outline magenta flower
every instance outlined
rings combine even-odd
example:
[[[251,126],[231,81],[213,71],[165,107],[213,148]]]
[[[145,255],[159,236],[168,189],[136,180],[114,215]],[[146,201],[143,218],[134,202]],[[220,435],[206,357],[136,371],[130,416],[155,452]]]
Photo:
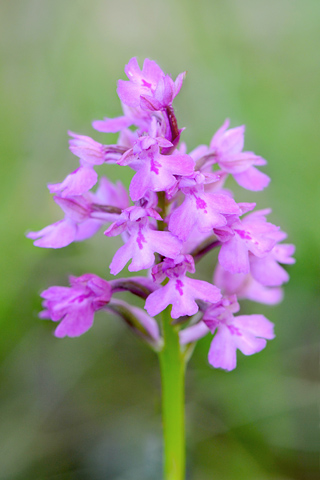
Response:
[[[153,60],[145,59],[142,70],[141,71],[136,58],[132,58],[126,66],[125,71],[129,81],[118,80],[118,85],[117,92],[121,101],[125,104],[131,107],[141,107],[146,110],[159,110],[172,103],[173,98],[179,93],[185,73],[179,75],[174,83],[169,76],[165,75],[159,66]]]
[[[205,191],[204,184],[206,180],[204,175],[196,174],[195,179],[183,179],[180,183],[180,187],[186,184],[189,185],[181,189],[185,196],[184,202],[172,212],[169,222],[169,230],[182,240],[186,240],[195,226],[200,233],[210,232],[217,227],[222,227],[227,224],[227,220],[224,215],[236,214],[240,214],[240,210],[235,201],[230,196],[217,193],[209,193]]]
[[[145,136],[140,138],[132,150],[128,151],[119,162],[120,165],[128,165],[138,172],[133,177],[130,186],[130,197],[134,202],[145,196],[148,191],[165,191],[171,188],[176,184],[177,180],[176,176],[183,175],[192,175],[195,164],[190,156],[182,154],[162,155],[160,152],[160,147],[169,147],[173,144],[164,138],[154,138]]]
[[[120,181],[115,185],[102,176],[99,187],[95,193],[89,193],[84,196],[78,196],[66,198],[55,196],[54,200],[61,208],[65,214],[65,218],[36,232],[28,232],[27,237],[36,240],[33,245],[45,248],[61,248],[66,246],[75,241],[81,241],[89,238],[97,232],[103,224],[114,221],[122,211],[120,210],[128,205],[128,197],[126,191]]]
[[[218,264],[215,271],[214,278],[214,284],[218,286],[224,294],[228,296],[235,294],[240,299],[248,299],[257,302],[272,305],[279,303],[283,297],[283,292],[281,288],[277,287],[268,287],[261,284],[256,280],[253,277],[250,273],[246,274],[233,274],[225,270]]]
[[[76,134],[69,131],[69,135],[73,137],[69,142],[71,152],[80,158],[80,167],[67,176],[63,182],[55,184],[48,184],[49,193],[58,193],[62,197],[76,196],[81,195],[89,191],[97,182],[98,176],[92,166],[99,165],[105,162],[112,163],[116,163],[125,151],[127,149],[117,145],[103,145],[95,141],[91,137]]]
[[[295,259],[291,258],[295,250],[295,246],[291,244],[276,244],[273,248],[265,257],[258,257],[251,254],[249,258],[250,262],[250,270],[253,277],[260,283],[266,286],[277,286],[281,285],[289,280],[289,276],[285,269],[278,264],[280,263],[287,264],[291,264],[295,263]]]
[[[50,319],[54,321],[61,321],[55,332],[55,336],[60,337],[75,337],[84,333],[93,325],[94,317],[94,313],[105,306],[111,300],[111,288],[109,283],[101,278],[93,274],[86,274],[79,277],[69,277],[71,287],[66,287],[54,286],[42,292],[41,296],[44,300],[43,305],[45,310],[40,313],[40,318]]]
[[[186,277],[186,271],[194,273],[195,269],[193,259],[189,254],[185,256],[181,255],[174,260],[169,259],[165,259],[163,263],[154,267],[153,273],[158,280],[160,280],[167,276],[169,279],[168,283],[164,286],[150,294],[146,301],[145,307],[150,316],[154,316],[158,314],[162,311],[170,304],[172,304],[171,317],[175,319],[185,315],[190,316],[198,312],[199,307],[195,300],[201,300],[205,302],[214,303],[218,302],[221,297],[220,290],[207,282]]]
[[[53,184],[48,184],[48,188],[51,193],[59,193],[62,197],[77,196],[87,192],[96,184],[98,179],[98,175],[95,171],[91,165],[85,164],[85,162],[81,162],[84,164],[78,168],[68,175],[61,183]]]
[[[242,126],[227,130],[229,126],[229,120],[227,119],[220,129],[216,132],[211,141],[210,146],[210,150],[214,155],[214,159],[222,170],[232,174],[239,185],[247,189],[256,191],[264,189],[269,183],[270,179],[267,175],[256,169],[253,165],[265,165],[266,161],[261,157],[256,155],[252,152],[242,152],[244,144],[244,133],[245,127]]]
[[[273,324],[262,315],[242,315],[234,317],[233,313],[235,313],[239,310],[239,306],[234,298],[230,298],[224,298],[219,305],[209,307],[205,313],[203,321],[213,334],[216,332],[211,344],[208,357],[209,363],[216,368],[221,368],[230,371],[236,367],[236,350],[238,349],[245,355],[251,355],[260,351],[266,346],[266,340],[274,339]]]
[[[250,272],[249,252],[258,257],[264,257],[270,252],[275,245],[277,240],[276,235],[279,231],[279,227],[267,222],[265,216],[271,211],[267,209],[251,213],[242,220],[235,217],[231,217],[226,228],[215,229],[214,232],[218,238],[223,242],[219,254],[219,262],[223,268],[233,274]]]
[[[151,217],[161,221],[160,215],[154,210],[150,208],[146,209],[139,207],[128,207],[122,214],[118,220],[105,231],[105,235],[110,236],[114,236],[126,232],[130,236],[125,244],[116,252],[110,265],[110,272],[114,275],[118,274],[124,267],[131,258],[132,261],[128,268],[130,271],[137,271],[153,267],[155,259],[154,253],[156,252],[166,257],[175,258],[179,253],[181,249],[181,242],[173,235],[169,232],[163,231],[157,231],[153,225],[147,217]]]

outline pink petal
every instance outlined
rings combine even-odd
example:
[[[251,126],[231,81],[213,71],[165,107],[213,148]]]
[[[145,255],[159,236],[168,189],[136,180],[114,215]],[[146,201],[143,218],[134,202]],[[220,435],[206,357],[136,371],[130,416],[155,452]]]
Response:
[[[174,97],[176,97],[180,91],[181,88],[185,77],[186,76],[186,72],[181,72],[177,77],[174,83],[175,85]]]
[[[200,322],[184,329],[179,332],[180,343],[183,345],[193,342],[194,342],[205,336],[210,330],[209,329],[204,322],[200,321]]]
[[[187,196],[182,204],[178,208],[174,210],[170,216],[169,225],[169,230],[180,239],[184,241],[187,239],[193,227],[197,222],[197,216],[192,207],[192,200]]]
[[[295,253],[295,246],[291,244],[281,244],[277,245],[273,248],[272,253],[274,257],[278,262],[286,264],[293,264],[295,263],[295,259],[290,257]]]
[[[130,126],[134,123],[134,120],[129,118],[125,116],[119,116],[121,117],[111,118],[104,118],[104,120],[99,120],[93,121],[92,125],[94,129],[101,132],[112,133],[116,133]]]
[[[118,250],[115,254],[110,265],[110,273],[113,275],[117,275],[125,266],[129,260],[133,257],[134,253],[134,246],[130,240],[128,240],[128,242],[124,245],[118,249]]]
[[[211,142],[210,143],[210,149],[215,149],[221,142],[224,136],[224,135],[230,124],[230,120],[228,119],[226,119],[224,123],[217,131],[212,138]]]
[[[150,316],[154,317],[162,311],[170,304],[172,299],[171,296],[171,288],[168,282],[168,284],[164,286],[150,294],[146,300],[145,307],[144,307],[147,311]]]
[[[216,368],[221,368],[229,371],[233,370],[236,366],[236,348],[233,342],[232,337],[228,329],[225,325],[221,325],[218,331],[215,335],[211,343],[208,356],[208,360],[211,365]]]
[[[124,70],[128,78],[132,81],[137,81],[141,79],[142,73],[141,71],[136,57],[132,57],[129,61],[127,65],[125,66]]]
[[[222,244],[220,251],[218,256],[219,262],[223,268],[233,274],[240,273],[249,273],[250,270],[248,254],[248,249],[245,243],[235,235],[235,236],[226,242]]]
[[[60,323],[55,332],[55,336],[61,338],[67,336],[72,337],[76,337],[81,335],[91,328],[93,324],[94,318],[94,313],[91,306],[87,305],[87,306],[75,310],[71,313],[68,313]]]
[[[273,331],[274,327],[273,323],[268,320],[267,318],[262,315],[258,314],[252,315],[241,315],[234,318],[234,325],[243,331],[244,331],[256,336],[271,340],[271,339],[276,338]]]
[[[77,232],[74,241],[78,241],[77,242],[85,240],[92,237],[94,235],[98,232],[101,227],[101,221],[100,221],[93,219],[89,219],[77,225]]]
[[[241,336],[234,335],[234,339],[235,345],[244,355],[251,355],[259,352],[266,347],[267,343],[265,339],[259,338],[250,333],[246,332],[241,334]]]
[[[220,290],[215,286],[205,281],[185,277],[184,280],[188,287],[189,296],[191,294],[194,298],[203,300],[203,301],[212,303],[216,303],[220,300],[222,296]]]
[[[87,166],[89,167],[80,167],[76,170],[67,176],[65,180],[61,183],[55,184],[49,184],[48,187],[50,193],[60,193],[61,197],[74,196],[82,195],[92,188],[96,184],[98,177],[97,173],[92,169],[94,168]]]
[[[252,166],[245,171],[241,173],[233,174],[234,178],[239,185],[246,189],[254,191],[259,191],[263,189],[269,185],[270,179],[267,175],[261,172]]]
[[[55,195],[54,199],[55,203],[63,210],[67,217],[77,223],[83,222],[85,220],[89,218],[90,213],[90,209],[88,203],[82,197],[74,198],[63,198]]]
[[[181,250],[182,246],[182,242],[177,238],[169,232],[165,232],[149,229],[147,235],[147,239],[153,250],[154,251],[166,257],[170,258],[174,258],[178,256]]]
[[[37,232],[31,232],[27,234],[28,238],[34,239],[39,238],[34,243],[35,246],[46,248],[61,248],[66,246],[73,242],[75,238],[77,229],[75,224],[71,221],[67,220],[60,220],[60,221],[48,226],[41,230]]]
[[[137,201],[143,197],[149,189],[152,189],[153,185],[150,179],[150,173],[148,170],[147,164],[139,170],[133,177],[130,184],[129,190],[130,196],[133,201]],[[173,181],[174,184],[174,178]]]
[[[140,103],[140,92],[141,88],[140,85],[138,85],[128,81],[119,80],[118,82],[117,93],[121,101],[125,104],[132,107],[139,107]]]
[[[273,257],[272,258],[272,252],[264,258],[251,257],[250,266],[252,276],[260,283],[265,286],[280,286],[289,280],[289,276],[285,269],[281,267]]]
[[[240,296],[256,302],[272,305],[276,304],[282,301],[283,297],[283,292],[281,288],[274,288],[266,287],[257,282],[253,278],[248,286],[240,295]]]
[[[158,84],[157,83],[164,74],[160,67],[159,66],[156,62],[147,58],[144,61],[142,72],[142,77],[149,81],[151,81],[155,84]]]

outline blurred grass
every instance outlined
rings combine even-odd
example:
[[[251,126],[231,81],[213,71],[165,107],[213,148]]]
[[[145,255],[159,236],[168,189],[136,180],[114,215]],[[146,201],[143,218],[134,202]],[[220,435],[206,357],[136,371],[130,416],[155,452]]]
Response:
[[[97,316],[94,328],[79,340],[56,340],[51,334],[53,324],[36,319],[41,304],[37,293],[51,284],[66,284],[67,275],[91,271],[108,278],[108,265],[117,244],[100,236],[88,242],[58,251],[37,250],[23,235],[29,229],[36,230],[60,218],[45,185],[60,180],[78,164],[67,148],[67,129],[93,136],[108,143],[111,137],[96,134],[90,126],[91,120],[121,114],[115,90],[117,78],[124,78],[123,66],[133,56],[154,58],[172,76],[188,69],[187,79],[175,104],[180,126],[187,126],[183,136],[190,149],[209,140],[227,116],[234,125],[247,124],[246,146],[268,159],[267,173],[273,178],[270,187],[259,195],[236,189],[236,200],[257,201],[259,207],[273,206],[272,220],[289,232],[289,240],[297,245],[297,263],[290,271],[291,278],[283,304],[274,308],[244,303],[246,311],[263,313],[276,323],[277,338],[266,350],[251,358],[239,357],[239,368],[231,374],[210,369],[206,357],[209,339],[201,341],[190,364],[187,385],[188,436],[190,479],[311,480],[318,478],[317,384],[318,378],[316,337],[319,314],[319,173],[319,137],[317,119],[319,100],[319,36],[320,5],[317,0],[256,2],[252,0],[190,1],[64,1],[34,0],[2,1],[0,22],[1,54],[1,215],[1,337],[0,448],[1,480],[86,479],[160,479],[161,431],[157,359],[112,317]],[[128,186],[128,173],[115,167],[101,168],[114,181],[120,176]],[[203,265],[203,278],[210,278],[211,267]]]

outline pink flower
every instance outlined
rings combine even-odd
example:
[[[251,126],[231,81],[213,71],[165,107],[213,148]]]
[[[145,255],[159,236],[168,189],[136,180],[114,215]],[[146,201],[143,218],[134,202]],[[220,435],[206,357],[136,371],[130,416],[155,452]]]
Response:
[[[250,273],[246,274],[233,274],[225,270],[218,264],[215,271],[214,278],[214,282],[221,290],[226,295],[231,295],[236,294],[239,299],[248,299],[257,302],[271,305],[279,303],[283,297],[283,292],[281,288],[277,287],[268,287],[263,285],[256,281]]]
[[[235,298],[224,298],[220,304],[208,308],[204,314],[203,321],[213,334],[216,332],[211,344],[208,357],[209,363],[216,368],[221,368],[230,371],[236,367],[236,350],[238,349],[245,355],[251,355],[260,351],[266,346],[266,340],[274,339],[273,324],[262,315],[242,315],[234,317],[233,313],[238,312],[239,308]]]
[[[121,212],[121,209],[128,205],[128,197],[123,185],[119,181],[116,186],[102,176],[99,187],[95,193],[88,193],[85,195],[66,198],[55,196],[54,200],[61,208],[65,214],[65,218],[39,231],[27,233],[27,237],[36,240],[33,245],[45,248],[61,248],[66,246],[75,241],[82,241],[94,235],[100,228],[104,224],[115,220]]]
[[[125,266],[130,259],[132,259],[132,263],[128,266],[129,271],[138,271],[144,269],[151,268],[155,260],[154,253],[156,252],[164,256],[171,258],[175,258],[179,253],[181,249],[181,243],[175,236],[168,232],[162,231],[157,231],[150,221],[147,216],[161,221],[160,215],[154,209],[150,208],[145,209],[140,207],[128,207],[122,214],[118,220],[105,231],[105,235],[110,236],[114,236],[126,232],[128,235],[128,239],[125,244],[116,252],[110,265],[110,272],[114,275],[118,274]]]
[[[80,160],[80,167],[67,176],[63,182],[55,184],[48,184],[49,193],[59,193],[61,197],[77,196],[88,192],[96,183],[98,179],[98,175],[93,168],[93,166],[102,164],[106,162],[115,164],[127,149],[117,145],[103,145],[95,141],[90,137],[69,132],[69,136],[74,137],[69,141],[70,149],[74,155],[78,156]]]
[[[279,227],[267,222],[265,216],[271,211],[267,209],[248,214],[243,220],[235,217],[230,217],[228,224],[225,228],[217,228],[213,230],[219,240],[223,242],[218,256],[219,262],[223,268],[233,274],[240,273],[250,273],[249,252],[260,258],[266,256],[273,248],[277,240],[275,235],[279,231]]]
[[[163,263],[155,266],[152,272],[159,282],[167,276],[169,280],[167,284],[150,294],[146,301],[145,308],[150,315],[154,316],[158,314],[166,308],[170,303],[172,306],[171,317],[175,319],[185,315],[191,316],[198,312],[199,307],[195,300],[202,300],[206,302],[215,303],[219,301],[221,297],[220,290],[207,282],[186,277],[187,270],[193,273],[195,272],[194,262],[190,255],[181,255],[173,260],[165,259]]]
[[[289,280],[289,276],[285,269],[278,264],[280,263],[287,264],[291,264],[295,263],[295,259],[291,258],[295,250],[295,246],[291,244],[276,244],[270,252],[264,257],[258,257],[250,254],[250,270],[253,277],[261,284],[267,286],[277,286],[281,285]]]
[[[69,277],[70,287],[53,286],[42,292],[41,296],[44,300],[43,305],[45,310],[40,313],[41,318],[50,319],[54,321],[61,321],[55,332],[55,336],[60,337],[68,336],[75,337],[84,333],[93,325],[94,317],[94,313],[105,306],[111,300],[111,288],[108,282],[93,274],[86,274],[79,277]]]
[[[147,277],[117,278],[110,283],[92,274],[70,278],[70,287],[52,287],[42,293],[44,309],[40,316],[60,322],[55,334],[60,337],[80,335],[92,326],[95,310],[104,309],[121,317],[132,331],[158,351],[164,346],[158,324],[153,317],[171,306],[171,318],[178,319],[174,328],[178,330],[183,355],[192,350],[190,344],[210,332],[214,335],[209,352],[209,361],[213,366],[231,370],[236,367],[236,350],[240,349],[246,356],[260,351],[273,336],[273,325],[262,315],[233,315],[239,311],[237,297],[272,304],[282,299],[281,285],[289,279],[288,274],[281,264],[293,263],[294,245],[280,243],[286,235],[265,219],[269,209],[246,214],[255,208],[255,203],[235,203],[232,192],[223,186],[230,173],[243,188],[255,191],[261,190],[269,184],[269,177],[255,168],[267,164],[263,158],[249,151],[244,151],[244,126],[229,129],[229,120],[214,134],[209,146],[199,144],[189,155],[185,144],[179,145],[181,133],[172,103],[184,81],[185,73],[181,73],[175,81],[163,72],[156,62],[146,59],[141,70],[135,57],[124,67],[128,81],[119,80],[117,91],[122,104],[123,115],[93,122],[93,127],[100,132],[119,133],[116,144],[104,145],[87,136],[70,132],[70,150],[79,160],[79,166],[60,183],[47,185],[64,214],[64,218],[38,231],[27,233],[37,247],[61,248],[75,241],[82,241],[94,235],[103,224],[112,223],[105,232],[106,237],[121,235],[123,242],[110,263],[110,274],[116,275],[127,266],[130,273],[152,268]],[[107,163],[117,164],[117,168],[128,165],[133,171],[128,194],[121,183],[113,184],[103,177],[95,193],[91,191],[98,179],[95,167]],[[195,263],[215,248],[220,250],[214,276],[214,284],[189,277],[188,273],[195,273]],[[134,295],[145,301],[145,311],[111,296],[123,292]]]
[[[145,59],[142,70],[141,71],[136,58],[132,58],[126,66],[125,71],[129,81],[118,80],[118,85],[117,92],[121,101],[125,104],[131,107],[140,107],[146,110],[159,110],[172,103],[173,99],[180,91],[185,73],[179,75],[174,83],[169,76],[166,76],[159,66],[153,60]]]
[[[98,178],[97,174],[91,165],[84,164],[68,175],[61,183],[53,184],[48,184],[48,188],[51,193],[60,193],[61,197],[77,196],[87,192],[97,183]]]
[[[182,154],[162,155],[160,152],[160,147],[169,147],[173,144],[164,138],[154,138],[147,136],[140,137],[134,148],[126,153],[119,162],[120,165],[129,165],[137,172],[132,179],[129,190],[131,199],[135,202],[145,196],[148,191],[165,191],[171,188],[176,184],[177,180],[176,176],[184,176],[193,174],[194,162],[188,155]]]
[[[217,193],[209,193],[205,191],[204,186],[206,179],[202,174],[197,173],[193,179],[183,179],[180,183],[180,187],[185,195],[185,201],[171,213],[169,223],[169,230],[185,242],[195,226],[201,234],[212,231],[216,227],[222,227],[227,224],[227,220],[224,215],[229,214],[240,214],[240,210],[235,201],[230,196]],[[182,187],[187,184],[189,186]]]
[[[214,155],[214,159],[222,170],[232,174],[238,184],[247,189],[256,191],[264,189],[269,183],[270,178],[256,169],[253,165],[265,165],[266,161],[261,157],[256,155],[252,152],[242,152],[244,144],[244,133],[245,127],[242,126],[227,130],[229,126],[229,120],[227,119],[221,128],[216,132],[211,141],[210,146],[210,150]]]

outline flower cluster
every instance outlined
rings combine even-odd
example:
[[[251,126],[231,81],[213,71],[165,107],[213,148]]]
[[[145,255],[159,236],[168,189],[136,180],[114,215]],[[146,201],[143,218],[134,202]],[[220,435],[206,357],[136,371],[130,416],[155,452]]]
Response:
[[[188,154],[184,144],[179,144],[182,131],[178,126],[172,102],[181,88],[186,73],[180,74],[174,82],[153,60],[145,59],[142,70],[134,57],[124,69],[129,80],[119,80],[117,92],[122,104],[123,116],[94,121],[92,127],[101,132],[120,132],[117,144],[103,145],[89,137],[71,133],[70,148],[81,164],[60,183],[47,186],[64,214],[63,219],[37,232],[27,233],[37,247],[59,248],[91,237],[104,225],[106,237],[121,235],[123,243],[114,256],[110,265],[111,275],[118,275],[127,264],[130,272],[147,271],[147,275],[106,280],[90,274],[70,278],[70,287],[52,287],[43,292],[44,308],[41,317],[60,322],[55,333],[58,337],[80,335],[92,327],[95,311],[106,310],[119,315],[135,332],[157,349],[161,349],[162,341],[158,324],[154,317],[172,304],[171,317],[178,326],[182,350],[207,334],[214,334],[209,353],[210,365],[231,371],[236,365],[236,349],[248,356],[265,348],[267,339],[273,339],[273,324],[262,315],[233,315],[240,310],[238,299],[248,299],[269,304],[277,303],[282,297],[281,285],[288,280],[288,274],[280,264],[293,264],[294,245],[281,243],[287,236],[278,227],[267,221],[268,210],[253,211],[255,204],[235,202],[231,191],[223,187],[229,174],[243,188],[254,191],[262,190],[269,184],[269,177],[255,167],[267,164],[264,158],[244,150],[244,126],[229,129],[229,120],[214,134],[209,145],[200,145]],[[134,171],[128,194],[121,182],[114,184],[102,176],[95,191],[91,191],[99,179],[95,168],[105,164],[128,166]],[[219,248],[218,263],[214,268],[213,283],[189,277],[196,272],[195,264],[213,248]],[[129,291],[145,300],[145,311],[117,298],[115,293]]]

